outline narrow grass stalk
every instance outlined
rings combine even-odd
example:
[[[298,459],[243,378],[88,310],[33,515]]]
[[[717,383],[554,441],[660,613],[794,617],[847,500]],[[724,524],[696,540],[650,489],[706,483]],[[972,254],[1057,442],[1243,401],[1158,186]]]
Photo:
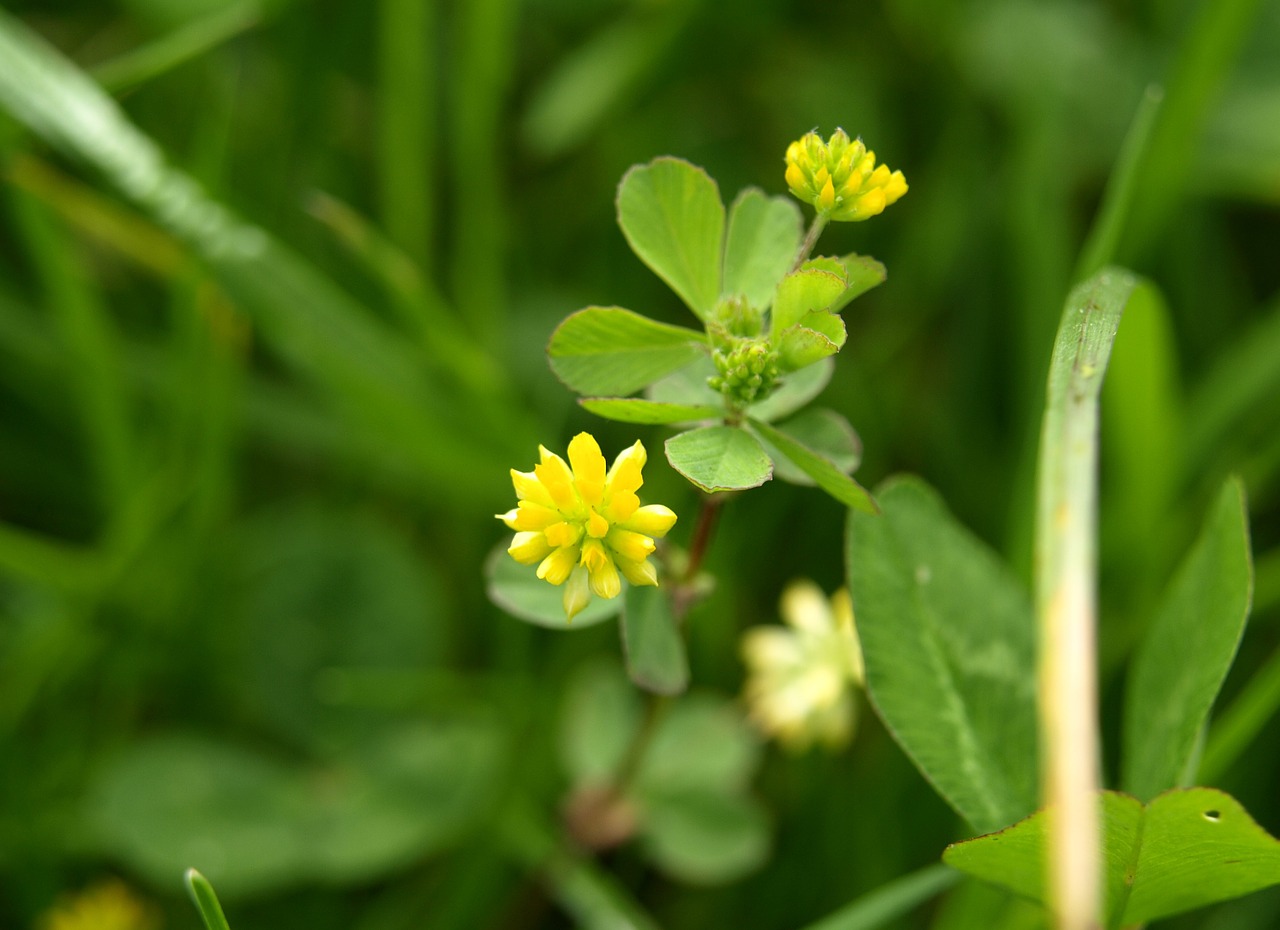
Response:
[[[839,910],[815,923],[806,926],[803,930],[875,930],[886,925],[908,913],[955,884],[961,874],[943,865],[932,865],[903,876],[857,898]]]
[[[1135,284],[1134,276],[1117,269],[1105,269],[1072,291],[1066,302],[1051,361],[1041,440],[1037,498],[1036,561],[1036,611],[1039,637],[1038,676],[1044,801],[1051,812],[1048,888],[1058,930],[1089,930],[1098,926],[1101,896],[1099,848],[1099,740],[1097,728],[1096,634],[1096,583],[1098,399],[1103,377],[1123,308]]]

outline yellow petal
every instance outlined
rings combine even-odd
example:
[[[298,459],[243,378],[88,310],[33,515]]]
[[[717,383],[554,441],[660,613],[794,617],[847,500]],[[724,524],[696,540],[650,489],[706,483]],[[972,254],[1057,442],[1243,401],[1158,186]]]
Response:
[[[588,584],[588,576],[586,570],[579,567],[572,570],[565,588],[563,598],[563,605],[567,621],[571,622],[576,615],[586,608],[590,601],[591,594]]]
[[[537,570],[537,577],[557,586],[564,583],[569,576],[578,561],[579,551],[577,546],[556,549],[542,561]]]
[[[901,171],[894,171],[884,186],[886,204],[891,204],[895,202],[908,191],[908,186]]]
[[[539,531],[561,520],[560,514],[556,509],[529,501],[521,501],[516,509],[503,517],[514,515],[514,522],[507,523],[513,529],[524,531]]]
[[[583,545],[579,563],[590,571],[595,572],[604,564],[610,561],[610,557],[600,540],[590,539]]]
[[[580,525],[561,521],[547,527],[544,532],[550,545],[557,548],[575,545],[581,538],[583,529]]]
[[[815,204],[818,208],[824,211],[829,211],[835,206],[835,193],[832,181],[828,178],[817,197]]]
[[[568,465],[557,455],[540,446],[542,461],[534,468],[534,474],[549,495],[557,508],[563,511],[572,510],[577,505],[577,495],[573,485],[573,477]]]
[[[621,573],[630,584],[638,586],[658,586],[658,579],[656,568],[648,560],[636,561],[615,554],[614,562]]]
[[[522,564],[533,564],[544,558],[552,551],[552,547],[547,541],[545,535],[539,532],[519,532],[515,536],[511,545],[507,551],[516,561]]]
[[[785,179],[790,189],[798,196],[802,197],[806,196],[806,180],[804,174],[798,166],[794,163],[788,165],[785,174]]]
[[[568,447],[568,454],[577,488],[584,502],[592,506],[600,503],[603,492],[606,469],[606,463],[596,439],[588,433],[583,432],[576,435],[571,441]]]
[[[878,165],[867,179],[866,183],[873,186],[880,187],[884,187],[890,178],[890,170],[887,165]]]
[[[677,515],[670,509],[662,505],[653,504],[640,507],[625,522],[621,528],[653,537],[661,538],[670,530],[677,520]]]
[[[613,493],[620,491],[637,491],[643,484],[642,470],[647,460],[647,454],[641,442],[637,440],[635,444],[622,452],[617,456],[606,477],[606,492]]]
[[[828,600],[819,586],[810,580],[802,579],[793,582],[787,586],[781,598],[780,611],[785,622],[797,630],[819,635],[830,635],[833,631],[833,620]]]
[[[618,571],[612,560],[607,558],[594,569],[589,569],[591,590],[599,597],[609,599],[616,597],[621,591],[621,583]]]
[[[519,512],[517,509],[513,509],[503,514],[496,514],[495,518],[502,520],[510,529],[518,529],[516,522],[518,518]]]
[[[859,197],[855,204],[852,218],[856,220],[866,219],[883,212],[886,205],[886,198],[884,190],[880,188],[873,188]]]
[[[607,533],[609,529],[609,521],[594,510],[588,516],[586,527],[588,535],[597,539],[603,538]]]
[[[526,473],[511,469],[510,473],[517,496],[521,500],[526,500],[546,506],[554,506],[553,500],[534,473]]]
[[[606,540],[611,549],[620,556],[635,561],[641,561],[645,559],[653,552],[656,547],[653,539],[643,534],[623,529],[615,526],[609,533]]]

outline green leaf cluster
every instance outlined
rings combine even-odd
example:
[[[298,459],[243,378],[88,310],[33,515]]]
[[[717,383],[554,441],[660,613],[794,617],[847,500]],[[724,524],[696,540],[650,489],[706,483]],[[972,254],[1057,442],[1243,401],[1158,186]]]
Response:
[[[638,694],[614,665],[603,663],[583,668],[568,687],[561,720],[560,753],[563,766],[578,791],[613,785],[622,773],[616,801],[636,818],[632,833],[647,859],[669,876],[690,883],[709,885],[735,881],[762,864],[769,853],[771,828],[766,812],[748,789],[760,757],[758,741],[729,701],[711,693],[693,692],[677,702],[659,705],[655,715],[646,721]],[[628,758],[628,751],[639,730],[649,727],[645,752],[637,761]]]
[[[840,312],[851,300],[885,280],[885,268],[873,259],[855,255],[811,259],[801,253],[801,213],[793,201],[751,188],[740,193],[726,213],[715,182],[702,170],[680,159],[664,157],[630,169],[620,183],[617,200],[618,223],[634,253],[672,288],[703,326],[701,331],[658,322],[621,307],[588,307],[569,316],[553,332],[546,350],[552,369],[567,386],[583,396],[581,405],[600,416],[629,423],[695,425],[669,440],[665,450],[672,466],[700,489],[710,492],[751,489],[774,477],[819,486],[847,506],[874,511],[874,501],[850,476],[858,462],[856,433],[836,412],[823,412],[824,428],[813,429],[815,419],[771,425],[810,401],[830,377],[830,360],[846,343],[847,331]]]

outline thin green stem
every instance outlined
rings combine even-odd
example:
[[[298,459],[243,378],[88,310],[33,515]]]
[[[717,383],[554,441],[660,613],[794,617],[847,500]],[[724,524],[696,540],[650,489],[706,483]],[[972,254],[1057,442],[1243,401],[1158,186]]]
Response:
[[[1198,783],[1215,784],[1220,780],[1280,707],[1280,649],[1269,658],[1267,663],[1252,676],[1244,690],[1216,721],[1210,731],[1199,771]]]
[[[798,252],[792,267],[792,271],[798,270],[809,257],[828,221],[827,217],[818,213],[811,224]]]
[[[1097,924],[1101,899],[1098,802],[1100,753],[1097,723],[1096,639],[1096,565],[1098,396],[1120,317],[1136,279],[1131,274],[1108,268],[1075,289],[1068,297],[1053,351],[1041,441],[1037,504],[1036,557],[1036,609],[1039,632],[1039,701],[1044,798],[1051,815],[1048,888],[1058,930],[1092,930]]]

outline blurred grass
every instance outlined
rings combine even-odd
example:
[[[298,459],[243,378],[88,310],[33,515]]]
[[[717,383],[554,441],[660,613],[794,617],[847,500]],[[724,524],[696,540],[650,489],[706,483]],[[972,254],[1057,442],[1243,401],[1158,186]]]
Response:
[[[687,325],[687,311],[628,251],[614,222],[613,190],[628,165],[671,152],[707,167],[727,199],[747,183],[780,193],[782,149],[805,130],[843,125],[909,178],[911,194],[876,221],[829,230],[822,250],[868,252],[888,264],[890,281],[847,313],[851,339],[823,401],[850,417],[865,441],[864,484],[901,469],[922,473],[975,530],[1027,566],[1033,439],[1057,308],[1074,277],[1109,259],[1131,264],[1151,282],[1149,314],[1122,327],[1104,406],[1103,575],[1104,720],[1119,705],[1122,663],[1213,489],[1233,470],[1247,477],[1259,574],[1256,615],[1224,695],[1222,731],[1209,730],[1211,774],[1273,832],[1280,830],[1276,676],[1280,483],[1277,322],[1280,179],[1280,2],[1259,0],[1158,3],[903,0],[814,11],[766,0],[725,11],[693,0],[486,0],[472,4],[124,0],[117,4],[14,2],[0,21],[0,485],[0,925],[27,928],[59,893],[121,868],[164,908],[168,927],[195,926],[177,885],[148,887],[84,828],[81,800],[101,769],[151,735],[187,730],[295,762],[343,752],[320,730],[362,719],[372,731],[477,712],[498,717],[512,751],[498,788],[539,825],[564,789],[552,747],[563,681],[584,658],[618,649],[608,627],[556,637],[506,618],[484,601],[479,564],[503,535],[489,515],[510,505],[507,472],[586,427],[616,450],[637,433],[587,417],[547,371],[541,348],[558,319],[587,303],[614,304]],[[855,746],[841,758],[770,756],[756,789],[776,816],[775,858],[758,875],[725,888],[691,888],[657,876],[632,849],[530,881],[550,837],[489,831],[375,877],[227,902],[233,928],[536,927],[646,913],[660,927],[801,926],[934,861],[960,828],[867,710]],[[841,518],[818,493],[775,485],[733,502],[707,563],[721,584],[689,620],[694,682],[731,692],[740,686],[737,631],[774,618],[778,591],[794,575],[841,583]],[[886,927],[964,926],[981,914],[1022,927],[1017,908],[964,886]],[[655,454],[664,433],[647,429],[649,497],[691,514],[697,503]],[[1169,924],[1267,927],[1277,908],[1263,897]]]

